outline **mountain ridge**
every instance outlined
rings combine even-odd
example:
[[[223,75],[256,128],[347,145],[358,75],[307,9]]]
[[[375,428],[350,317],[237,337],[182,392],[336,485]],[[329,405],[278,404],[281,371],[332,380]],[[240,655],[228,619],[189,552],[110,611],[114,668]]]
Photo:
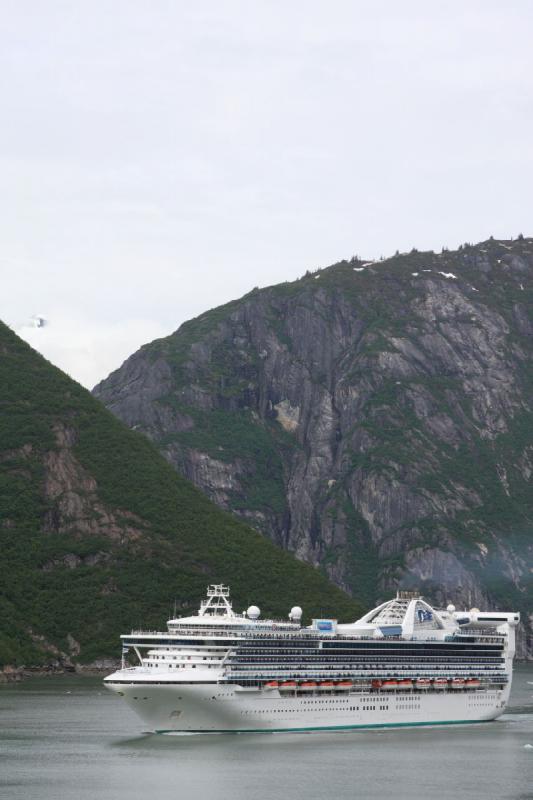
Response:
[[[344,261],[291,282],[257,290],[182,325],[174,334],[144,346],[93,391],[125,423],[148,434],[170,463],[218,503],[306,561],[320,566],[336,583],[364,603],[373,603],[399,586],[419,585],[436,603],[515,605],[525,616],[524,652],[531,652],[533,503],[530,478],[533,472],[533,418],[531,361],[533,352],[533,239],[491,240],[452,251],[398,254],[380,262]]]

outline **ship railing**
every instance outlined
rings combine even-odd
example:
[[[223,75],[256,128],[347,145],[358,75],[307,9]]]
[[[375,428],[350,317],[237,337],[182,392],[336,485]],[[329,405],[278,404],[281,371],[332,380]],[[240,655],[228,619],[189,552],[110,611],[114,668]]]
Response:
[[[405,670],[400,669],[392,671],[372,670],[366,675],[360,672],[356,673],[352,670],[329,670],[325,669],[313,670],[309,669],[289,670],[272,669],[252,671],[234,670],[229,669],[227,673],[227,678],[239,678],[253,680],[261,679],[266,680],[279,678],[284,679],[315,679],[319,680],[353,678],[354,680],[389,679],[409,678],[413,680],[420,678],[434,678],[441,677],[452,678],[457,677],[468,678],[469,676],[478,678],[483,682],[509,682],[508,674],[495,672],[491,674],[485,674],[478,672],[459,669],[455,669],[439,672],[435,671],[427,672],[419,671],[411,675]]]
[[[298,638],[314,640],[324,640],[336,636],[327,632],[301,628],[289,630],[285,629],[253,630],[232,625],[228,625],[224,630],[213,630],[205,626],[172,626],[167,631],[142,629],[132,629],[129,635],[137,636],[148,635],[165,637],[170,636],[189,635],[227,638],[230,634],[238,635],[240,639],[292,638],[296,634],[300,634]],[[450,634],[455,639],[466,637],[475,639],[475,643],[488,643],[492,644],[506,641],[505,636],[486,630],[474,630],[470,631],[464,630]],[[386,637],[386,641],[412,641],[417,642],[421,641],[419,637],[400,635],[391,635]],[[383,641],[373,636],[358,636],[354,634],[341,636],[349,640],[354,639],[358,641]],[[438,637],[427,637],[423,641],[443,641]]]
[[[449,636],[449,640],[457,639],[458,641],[466,637],[474,639],[472,645],[485,644],[501,644],[505,643],[505,637],[500,634],[493,634],[489,631],[485,632],[480,636],[477,631],[469,632],[453,632]],[[245,646],[249,645],[249,640],[281,638],[289,638],[294,639],[294,631],[246,631],[239,631],[239,638]],[[441,637],[426,637],[422,640],[419,636],[388,635],[384,638],[388,642],[412,642],[416,643],[427,642],[443,642]],[[316,642],[335,638],[335,635],[301,628],[298,632],[298,638],[302,641],[308,640]],[[341,635],[337,640],[343,639],[347,641],[368,642],[382,642],[383,639],[372,636],[361,636],[353,635]]]
[[[140,673],[147,674],[152,672],[152,669],[147,667],[137,666],[133,666],[135,667],[125,667],[120,670],[122,672],[135,672],[136,674]]]
[[[242,632],[233,628],[223,631],[216,631],[205,628],[200,628],[192,627],[188,628],[173,629],[169,631],[136,630],[132,630],[128,636],[136,636],[155,635],[164,638],[174,637],[179,638],[183,636],[191,636],[194,638],[230,638],[237,633],[240,636]]]
[[[229,658],[225,663],[230,670],[242,672],[269,672],[275,669],[282,672],[289,671],[334,671],[367,674],[380,672],[385,674],[401,672],[407,675],[416,675],[425,676],[433,674],[446,674],[450,672],[462,672],[474,675],[483,674],[491,675],[504,671],[506,667],[502,664],[490,669],[479,666],[475,667],[458,664],[417,666],[400,663],[386,664],[364,664],[360,663],[340,664],[324,662],[304,663],[296,662],[283,664],[274,662],[246,664],[232,662]]]
[[[414,663],[399,661],[380,662],[358,661],[340,663],[324,659],[316,660],[302,660],[298,661],[287,659],[247,661],[233,658],[229,653],[225,661],[230,667],[243,670],[298,669],[318,669],[322,668],[354,671],[399,670],[417,673],[445,672],[452,670],[458,670],[476,673],[481,672],[493,673],[501,671],[504,666],[504,661],[489,663],[477,663],[452,661],[448,662],[438,662]]]
[[[234,670],[230,668],[227,673],[236,676],[261,677],[267,675],[288,676],[292,677],[297,676],[307,677],[311,675],[324,675],[344,677],[348,676],[359,675],[362,679],[366,677],[408,677],[412,678],[453,677],[478,677],[483,680],[490,680],[504,676],[508,679],[506,673],[499,672],[485,673],[473,670],[465,670],[456,668],[442,671],[416,671],[410,672],[404,669],[388,670],[377,669],[366,671],[366,674],[359,670],[345,669],[328,670],[327,668],[317,669],[304,668],[300,669],[280,669],[244,670],[240,669]]]
[[[411,679],[409,680],[444,678],[475,678],[485,682],[503,681],[507,683],[509,680],[508,676],[499,674],[487,675],[482,675],[478,673],[471,673],[455,670],[445,673],[419,674],[409,674],[400,670],[388,673],[376,671],[365,675],[348,671],[333,672],[323,671],[308,671],[302,670],[287,672],[273,670],[266,672],[250,673],[230,671],[225,673],[228,677],[257,680],[262,679],[298,679],[302,680],[309,679],[356,679],[362,680],[383,679]]]
[[[149,635],[168,636],[168,632],[153,630],[136,629],[132,629],[130,635]]]
[[[241,685],[262,687],[266,681],[271,680],[282,681],[286,680],[303,681],[332,681],[350,679],[353,684],[349,692],[366,691],[379,691],[379,687],[372,686],[373,679],[363,679],[358,676],[296,675],[288,675],[284,676],[268,675],[261,678],[240,678],[236,676],[231,676],[219,679],[218,683],[228,684],[237,682]],[[486,689],[494,685],[503,686],[506,682],[503,675],[488,681],[481,681],[479,688]],[[399,688],[398,692],[410,693],[424,692],[428,689],[414,686],[407,688]],[[390,676],[380,676],[378,680],[400,680],[406,676],[392,675]],[[346,691],[334,685],[330,687],[330,691],[339,691],[344,693]],[[447,677],[451,681],[454,677],[463,678],[463,675],[452,675]],[[317,686],[317,690],[324,691],[322,687]],[[300,687],[296,685],[293,690],[297,691]]]

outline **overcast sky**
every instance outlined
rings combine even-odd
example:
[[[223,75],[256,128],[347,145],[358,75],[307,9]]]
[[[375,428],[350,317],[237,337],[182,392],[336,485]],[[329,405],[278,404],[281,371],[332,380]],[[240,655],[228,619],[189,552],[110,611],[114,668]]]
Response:
[[[307,270],[358,254],[367,259],[414,247],[435,249],[494,236],[532,235],[533,147],[533,2],[478,0],[381,0],[243,0],[146,0],[2,0],[0,19],[0,317],[50,359],[90,388],[143,343],[175,330],[181,322],[257,287],[298,277]],[[51,322],[44,328],[30,327],[29,319],[39,313]]]

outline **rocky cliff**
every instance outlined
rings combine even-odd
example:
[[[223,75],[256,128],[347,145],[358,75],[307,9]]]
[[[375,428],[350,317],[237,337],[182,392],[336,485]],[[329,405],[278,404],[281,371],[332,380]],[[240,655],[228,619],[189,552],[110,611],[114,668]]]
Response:
[[[526,619],[520,651],[532,651],[533,550],[533,240],[520,237],[517,241],[490,241],[439,254],[413,251],[380,262],[344,261],[293,282],[258,290],[182,325],[173,335],[144,346],[93,391],[128,426],[147,434],[171,464],[223,508],[228,508],[301,559],[320,566],[333,581],[366,604],[385,597],[397,586],[418,586],[435,602],[520,608]]]
[[[32,350],[0,322],[0,679],[20,674],[20,667],[74,668],[80,663],[110,668],[104,657],[120,657],[119,634],[141,625],[151,629],[164,625],[174,605],[182,612],[197,608],[209,582],[229,582],[238,611],[254,600],[266,611],[285,617],[291,606],[300,601],[307,615],[335,612],[338,607],[345,618],[354,618],[362,609],[316,570],[300,562],[209,501],[198,489],[178,475],[144,436],[130,431],[86,391]]]

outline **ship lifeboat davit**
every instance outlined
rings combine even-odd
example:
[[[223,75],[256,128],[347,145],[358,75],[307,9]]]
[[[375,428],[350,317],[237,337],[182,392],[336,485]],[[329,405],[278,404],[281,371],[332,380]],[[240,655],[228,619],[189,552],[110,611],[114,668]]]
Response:
[[[466,687],[469,688],[479,688],[480,684],[480,680],[477,678],[470,678],[466,680]]]
[[[302,690],[312,690],[316,689],[317,685],[316,682],[312,681],[305,681],[301,683],[300,682],[299,689]]]
[[[451,682],[451,688],[454,689],[463,689],[465,686],[465,680],[461,678],[453,678]]]
[[[437,678],[433,680],[433,688],[436,689],[447,689],[448,685],[448,679],[444,678]]]
[[[335,685],[333,681],[321,681],[320,684],[320,688],[325,689],[329,689],[334,688]]]
[[[418,678],[415,682],[415,687],[418,689],[429,689],[431,684],[431,682],[429,678]]]
[[[294,689],[298,686],[297,685],[296,681],[292,680],[282,682],[279,686],[280,691],[281,690],[285,690]]]
[[[402,679],[398,681],[398,689],[412,689],[413,687],[413,681],[410,679]]]
[[[277,681],[269,681],[265,683],[265,688],[268,689],[277,689],[279,686],[279,682]]]
[[[336,688],[346,690],[351,689],[353,685],[352,681],[348,680],[342,680],[336,683]]]
[[[397,690],[398,688],[398,681],[396,680],[384,680],[381,685],[381,689],[385,691]]]

